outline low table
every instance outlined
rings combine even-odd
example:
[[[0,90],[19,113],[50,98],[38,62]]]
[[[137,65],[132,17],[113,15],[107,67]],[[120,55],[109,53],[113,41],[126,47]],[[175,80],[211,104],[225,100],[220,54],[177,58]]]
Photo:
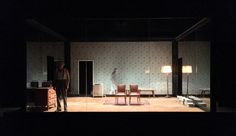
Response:
[[[140,88],[141,92],[151,92],[153,97],[155,97],[154,89],[150,88]],[[150,98],[150,95],[149,96]]]

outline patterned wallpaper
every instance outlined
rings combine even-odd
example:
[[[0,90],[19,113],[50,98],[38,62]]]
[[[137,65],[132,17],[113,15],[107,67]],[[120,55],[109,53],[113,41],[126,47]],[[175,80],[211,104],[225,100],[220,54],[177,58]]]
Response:
[[[135,83],[144,88],[149,87],[154,88],[156,94],[166,94],[166,76],[160,72],[161,66],[171,64],[171,42],[71,42],[71,88],[74,94],[79,94],[78,74],[78,60],[94,60],[94,83],[103,83],[105,93],[109,93],[111,86],[111,74],[114,68],[118,67],[118,82],[128,85],[132,83]],[[179,57],[183,57],[183,64],[189,64],[193,66],[193,72],[190,76],[189,87],[189,93],[194,94],[199,94],[199,88],[206,88],[210,87],[210,42],[179,42]],[[56,60],[63,60],[64,56],[63,42],[27,42],[27,81],[28,83],[34,80],[41,82],[45,81],[47,78],[47,55],[54,56]],[[183,75],[183,94],[186,94],[186,75]],[[171,75],[169,78],[169,91],[172,95],[172,86]],[[145,74],[145,70],[150,69],[150,74]]]
[[[53,56],[55,60],[63,60],[64,58],[64,43],[62,42],[27,42],[27,86],[29,86],[29,83],[32,81],[38,81],[40,86],[42,84],[40,83],[47,80],[47,56]]]
[[[156,89],[155,92],[157,94],[166,94],[166,76],[160,72],[161,66],[169,64],[171,66],[171,42],[73,42],[71,48],[71,88],[75,93],[79,93],[79,82],[78,78],[79,74],[78,60],[94,60],[94,83],[102,83],[104,86],[104,91],[107,95],[111,88],[111,74],[114,68],[118,68],[118,72],[117,79],[118,83],[120,83],[128,85],[134,83],[144,88],[149,87]],[[169,78],[169,91],[172,95],[171,75]],[[150,74],[145,74],[145,70],[150,69]]]
[[[189,76],[189,93],[192,94],[200,94],[199,88],[210,88],[210,42],[196,41],[186,41],[184,42],[179,42],[179,57],[182,57],[183,59],[183,65],[192,65],[193,73],[192,72]],[[186,74],[183,74],[182,81],[183,79],[183,94],[186,94],[187,86],[187,78]]]

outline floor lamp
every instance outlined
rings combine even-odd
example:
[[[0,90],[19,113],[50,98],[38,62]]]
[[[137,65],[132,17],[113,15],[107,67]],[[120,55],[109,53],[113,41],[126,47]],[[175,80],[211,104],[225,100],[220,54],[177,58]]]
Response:
[[[189,93],[188,95],[188,90],[189,78],[189,74],[192,73],[192,66],[188,65],[186,66],[182,66],[182,73],[186,73],[187,75],[187,90],[186,95],[188,98]]]
[[[168,87],[169,89],[168,84],[168,77],[169,75],[172,71],[171,66],[162,66],[161,69],[161,73],[165,73],[167,78],[167,93],[166,97],[169,98],[169,90]]]

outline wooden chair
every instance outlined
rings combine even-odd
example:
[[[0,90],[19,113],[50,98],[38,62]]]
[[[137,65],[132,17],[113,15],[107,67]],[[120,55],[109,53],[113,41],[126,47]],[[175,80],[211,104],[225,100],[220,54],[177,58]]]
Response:
[[[125,105],[126,103],[126,95],[127,97],[126,90],[126,85],[119,84],[121,85],[117,85],[117,89],[115,95],[115,103],[118,104],[118,98],[120,97],[124,97],[125,101]]]
[[[42,83],[42,87],[51,87],[52,86],[52,82],[50,81],[45,81],[43,82]]]
[[[30,87],[38,88],[39,86],[39,82],[37,81],[33,81],[30,83]]]
[[[138,85],[130,85],[130,91],[128,95],[129,97],[129,105],[131,102],[131,97],[137,97],[137,103],[140,103],[140,91],[142,90],[138,89]]]

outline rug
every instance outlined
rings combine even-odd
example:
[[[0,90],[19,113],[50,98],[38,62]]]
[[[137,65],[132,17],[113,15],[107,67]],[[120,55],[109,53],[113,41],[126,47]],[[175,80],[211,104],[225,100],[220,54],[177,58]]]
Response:
[[[115,99],[110,99],[108,100],[104,100],[106,101],[102,104],[106,105],[132,105],[130,106],[137,105],[150,105],[149,101],[147,100],[143,100],[141,99],[140,103],[137,103],[137,101],[131,101],[131,103],[129,103],[129,100],[126,100],[126,104],[125,104],[125,100],[119,99],[118,104],[115,103]]]

